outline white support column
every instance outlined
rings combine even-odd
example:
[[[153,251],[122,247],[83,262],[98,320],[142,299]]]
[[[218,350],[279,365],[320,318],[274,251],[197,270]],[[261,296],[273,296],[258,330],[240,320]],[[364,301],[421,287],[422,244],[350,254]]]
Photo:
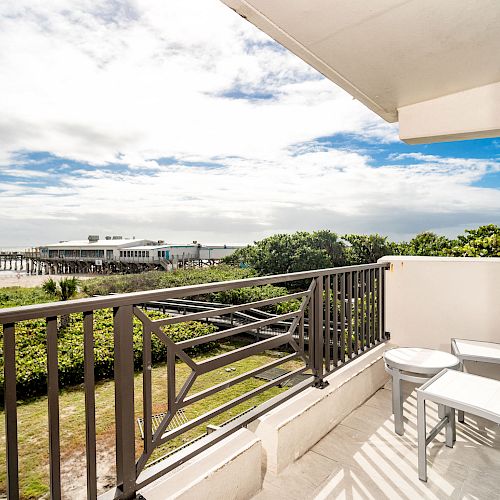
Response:
[[[500,136],[500,82],[471,89],[430,100],[398,108],[400,131],[400,138],[405,142],[411,144],[495,137]]]

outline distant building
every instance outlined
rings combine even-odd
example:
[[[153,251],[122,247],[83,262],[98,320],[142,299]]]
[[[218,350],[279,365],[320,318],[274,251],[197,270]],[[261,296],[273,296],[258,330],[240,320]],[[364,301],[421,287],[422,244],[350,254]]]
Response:
[[[143,263],[170,262],[175,268],[177,263],[191,261],[216,261],[231,254],[241,246],[234,245],[203,245],[197,242],[186,244],[174,244],[145,239],[125,238],[117,236],[101,239],[97,236],[89,236],[87,240],[62,241],[58,243],[41,246],[39,250],[41,259],[59,259],[77,261],[94,260]]]
[[[120,250],[141,245],[155,244],[155,242],[150,240],[115,237],[108,237],[101,239],[97,236],[89,236],[87,240],[81,240],[65,241],[40,247],[40,256],[43,258],[56,258],[79,260],[91,259],[114,260],[118,260],[120,256]]]

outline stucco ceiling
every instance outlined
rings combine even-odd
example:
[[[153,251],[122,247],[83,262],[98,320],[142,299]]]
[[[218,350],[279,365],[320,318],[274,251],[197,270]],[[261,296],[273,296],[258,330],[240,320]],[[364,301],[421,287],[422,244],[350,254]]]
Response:
[[[222,0],[229,6],[307,62],[385,119],[392,122],[398,120],[398,108],[500,81],[500,0]]]

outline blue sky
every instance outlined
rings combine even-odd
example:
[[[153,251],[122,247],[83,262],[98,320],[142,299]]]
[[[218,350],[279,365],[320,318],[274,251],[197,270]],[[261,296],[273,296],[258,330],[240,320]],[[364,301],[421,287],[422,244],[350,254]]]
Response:
[[[500,138],[413,146],[398,141],[397,126],[388,124],[216,0],[121,2],[53,1],[36,4],[28,0],[2,2],[0,6],[0,46],[10,50],[0,50],[0,222],[0,246],[29,246],[64,239],[83,238],[90,234],[119,234],[172,241],[249,242],[274,233],[326,228],[339,232],[378,232],[400,240],[426,229],[453,236],[468,227],[500,222]]]
[[[365,141],[361,138],[347,134],[338,134],[334,136],[318,138],[318,142],[329,145],[330,147],[351,150],[363,151],[371,157],[370,164],[375,167],[386,165],[396,162],[400,164],[413,164],[415,159],[409,158],[402,159],[393,157],[403,154],[417,153],[423,155],[430,155],[445,158],[485,160],[495,162],[500,162],[500,138],[459,141],[414,145],[409,145],[401,141],[396,141],[389,144],[379,144]],[[500,170],[492,168],[470,185],[487,188],[500,189]]]

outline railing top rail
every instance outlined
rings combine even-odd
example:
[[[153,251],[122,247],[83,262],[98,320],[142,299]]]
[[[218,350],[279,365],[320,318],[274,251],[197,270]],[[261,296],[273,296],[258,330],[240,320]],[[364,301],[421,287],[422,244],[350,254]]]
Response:
[[[355,266],[347,266],[259,277],[178,287],[112,295],[87,298],[61,302],[55,302],[0,309],[0,324],[8,324],[33,319],[56,316],[89,311],[98,309],[130,305],[135,305],[146,302],[165,299],[191,296],[251,286],[255,286],[278,283],[283,283],[360,270],[376,268],[388,268],[390,263],[375,263]]]

